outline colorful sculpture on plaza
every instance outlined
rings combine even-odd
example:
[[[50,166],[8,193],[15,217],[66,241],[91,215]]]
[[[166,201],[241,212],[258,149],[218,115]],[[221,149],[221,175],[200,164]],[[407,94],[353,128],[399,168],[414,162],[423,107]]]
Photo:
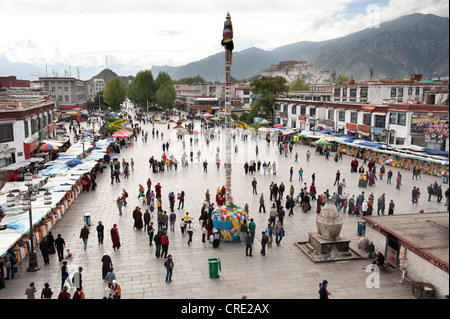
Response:
[[[234,242],[240,242],[240,231],[241,225],[247,221],[248,217],[246,213],[242,208],[232,205],[224,205],[217,208],[213,211],[212,216],[213,227],[220,230],[221,234],[221,238],[223,241]]]

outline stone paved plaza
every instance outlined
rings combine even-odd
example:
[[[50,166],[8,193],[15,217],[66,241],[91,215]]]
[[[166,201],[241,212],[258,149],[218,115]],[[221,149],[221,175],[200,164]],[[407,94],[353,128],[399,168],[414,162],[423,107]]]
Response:
[[[295,145],[292,153],[287,157],[277,154],[277,175],[265,175],[261,173],[245,175],[242,162],[234,163],[232,179],[232,193],[236,204],[242,207],[248,202],[250,209],[250,218],[254,218],[257,226],[252,258],[245,256],[245,244],[222,242],[218,249],[213,249],[212,245],[201,241],[201,226],[198,219],[205,192],[208,188],[214,200],[217,187],[225,185],[225,174],[222,164],[220,169],[215,168],[214,160],[209,160],[208,173],[203,172],[202,162],[195,159],[198,147],[202,148],[203,153],[215,154],[219,142],[214,138],[207,148],[203,136],[199,134],[200,144],[191,148],[186,138],[186,154],[194,150],[194,161],[187,167],[178,166],[178,170],[154,174],[149,168],[148,161],[152,155],[159,159],[163,152],[161,138],[151,138],[151,124],[142,126],[149,132],[149,141],[145,144],[139,137],[132,147],[122,149],[119,159],[134,159],[135,167],[129,178],[121,177],[121,182],[111,185],[108,168],[97,179],[98,186],[96,190],[81,194],[51,231],[56,236],[59,232],[75,255],[68,261],[71,275],[78,266],[82,266],[84,291],[87,299],[100,299],[104,297],[106,285],[102,279],[101,259],[106,251],[110,252],[117,281],[122,286],[122,299],[154,299],[167,298],[190,299],[240,299],[244,294],[250,299],[318,299],[318,283],[325,279],[329,281],[328,289],[333,299],[387,299],[414,298],[409,286],[400,284],[400,272],[380,272],[380,288],[366,288],[366,279],[369,274],[362,268],[372,262],[365,259],[352,261],[315,264],[296,246],[296,242],[308,240],[308,232],[316,231],[316,202],[312,201],[312,210],[304,214],[297,205],[294,210],[294,216],[289,217],[287,211],[284,221],[285,235],[280,246],[266,248],[266,256],[260,256],[260,234],[266,227],[271,204],[269,200],[269,186],[272,181],[286,184],[286,195],[292,183],[296,195],[305,181],[310,186],[312,173],[316,172],[316,185],[319,194],[328,189],[332,193],[337,190],[333,184],[336,171],[340,170],[347,183],[344,192],[357,196],[363,189],[358,188],[358,175],[350,172],[350,157],[346,156],[340,162],[327,161],[308,146]],[[187,244],[188,236],[181,234],[178,222],[174,233],[169,233],[169,254],[173,255],[175,267],[171,284],[165,284],[165,270],[163,260],[155,257],[155,246],[149,246],[148,237],[144,232],[133,228],[132,210],[138,205],[142,207],[137,198],[139,184],[145,186],[148,178],[152,179],[152,189],[158,182],[162,185],[163,209],[170,213],[167,195],[170,190],[176,194],[184,190],[186,194],[184,209],[177,210],[178,200],[174,206],[178,221],[187,212],[194,218],[195,231],[192,245]],[[426,187],[438,178],[422,174],[421,180],[412,180],[410,171],[403,171],[403,186],[401,190],[395,189],[395,181],[388,186],[385,181],[377,181],[375,186],[364,189],[367,197],[372,191],[376,198],[386,192],[386,204],[393,198],[396,205],[396,214],[415,213],[422,209],[426,211],[445,211],[444,200],[439,204],[434,197],[431,202],[427,201]],[[22,273],[14,279],[6,281],[6,289],[0,290],[0,299],[25,299],[25,290],[33,280],[37,289],[36,297],[40,298],[40,294],[45,282],[49,283],[56,298],[60,290],[60,274],[61,264],[55,255],[50,255],[50,265],[44,265],[39,249],[37,249],[40,271],[33,273],[26,272],[28,257],[21,262]],[[358,252],[357,223],[362,218],[342,213],[344,222],[342,235],[352,240],[351,247]],[[162,124],[155,124],[155,128],[164,133],[164,143],[170,138],[170,150],[179,160],[182,153],[182,142],[176,138],[176,131]],[[79,236],[84,223],[83,215],[90,212],[91,218],[90,235],[86,252]],[[208,258],[221,258],[220,278],[209,279]],[[239,152],[246,152],[249,160],[257,158],[254,153],[256,141],[241,141],[238,137]],[[115,201],[124,187],[130,195],[124,214],[120,217]],[[122,247],[117,251],[113,251],[109,231],[114,223],[118,225]],[[105,225],[105,238],[103,246],[98,246],[95,228],[99,220]],[[412,204],[410,199],[412,186],[420,187],[422,193],[418,206]],[[258,212],[260,192],[265,196],[266,214]],[[255,176],[257,180],[258,195],[253,195],[251,183]],[[304,171],[304,182],[298,180],[298,171],[301,166]],[[292,165],[294,169],[293,181],[289,182],[289,170]],[[306,162],[306,150],[311,149],[311,162]],[[293,163],[296,151],[299,155],[299,163]],[[260,151],[258,158],[264,161],[265,154]],[[221,158],[223,164],[225,150],[221,149]],[[398,169],[392,168],[395,178]],[[223,132],[219,139],[226,138]],[[263,139],[258,145],[266,144]],[[156,226],[156,216],[153,220]]]

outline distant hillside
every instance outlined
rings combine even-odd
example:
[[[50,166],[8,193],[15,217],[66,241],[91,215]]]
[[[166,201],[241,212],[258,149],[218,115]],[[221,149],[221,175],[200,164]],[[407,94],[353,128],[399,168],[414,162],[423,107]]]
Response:
[[[287,60],[299,60],[314,64],[317,71],[331,71],[336,70],[337,74],[352,76],[357,80],[369,78],[369,67],[373,66],[375,78],[381,79],[389,77],[402,78],[409,78],[411,74],[422,74],[424,78],[428,78],[449,75],[449,18],[440,17],[433,15],[413,14],[388,22],[382,23],[379,28],[370,28],[340,38],[319,42],[303,41],[280,47],[271,51],[252,48],[238,52],[233,52],[233,63],[231,69],[231,75],[239,80],[252,78],[271,65]],[[167,72],[173,79],[177,79],[199,75],[209,81],[224,81],[224,53],[220,52],[207,58],[178,67],[164,66],[155,66],[151,68],[152,74],[157,74],[161,71]]]
[[[105,84],[112,78],[114,77],[118,77],[121,81],[122,83],[126,85],[130,83],[134,78],[133,76],[119,76],[113,71],[109,69],[103,69],[100,73],[90,79],[91,82],[94,78],[99,79],[99,78],[104,80]]]

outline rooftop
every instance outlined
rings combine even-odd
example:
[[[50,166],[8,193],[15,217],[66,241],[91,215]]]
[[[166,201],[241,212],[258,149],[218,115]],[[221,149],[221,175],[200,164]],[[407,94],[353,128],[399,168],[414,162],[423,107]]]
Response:
[[[430,261],[434,260],[435,264],[448,272],[449,262],[449,216],[447,212],[434,212],[432,213],[391,215],[363,217],[368,223],[372,227],[380,229],[382,233],[392,234],[410,249],[414,251]]]

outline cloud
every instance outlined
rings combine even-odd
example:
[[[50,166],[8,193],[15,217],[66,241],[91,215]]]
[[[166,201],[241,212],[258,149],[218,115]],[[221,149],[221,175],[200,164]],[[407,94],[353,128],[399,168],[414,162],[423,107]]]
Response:
[[[240,51],[253,46],[266,50],[301,41],[321,41],[346,35],[404,15],[417,12],[448,16],[449,2],[445,0],[320,0],[313,1],[281,0],[275,2],[271,0],[230,0],[226,2],[217,0],[94,0],[0,0],[0,19],[4,25],[14,25],[14,31],[3,33],[0,45],[0,55],[26,62],[47,60],[53,62],[58,59],[67,64],[75,65],[103,65],[106,54],[124,64],[141,65],[149,69],[152,65],[181,65],[204,58],[223,50],[220,43],[226,13],[230,11],[234,29],[235,50]]]

